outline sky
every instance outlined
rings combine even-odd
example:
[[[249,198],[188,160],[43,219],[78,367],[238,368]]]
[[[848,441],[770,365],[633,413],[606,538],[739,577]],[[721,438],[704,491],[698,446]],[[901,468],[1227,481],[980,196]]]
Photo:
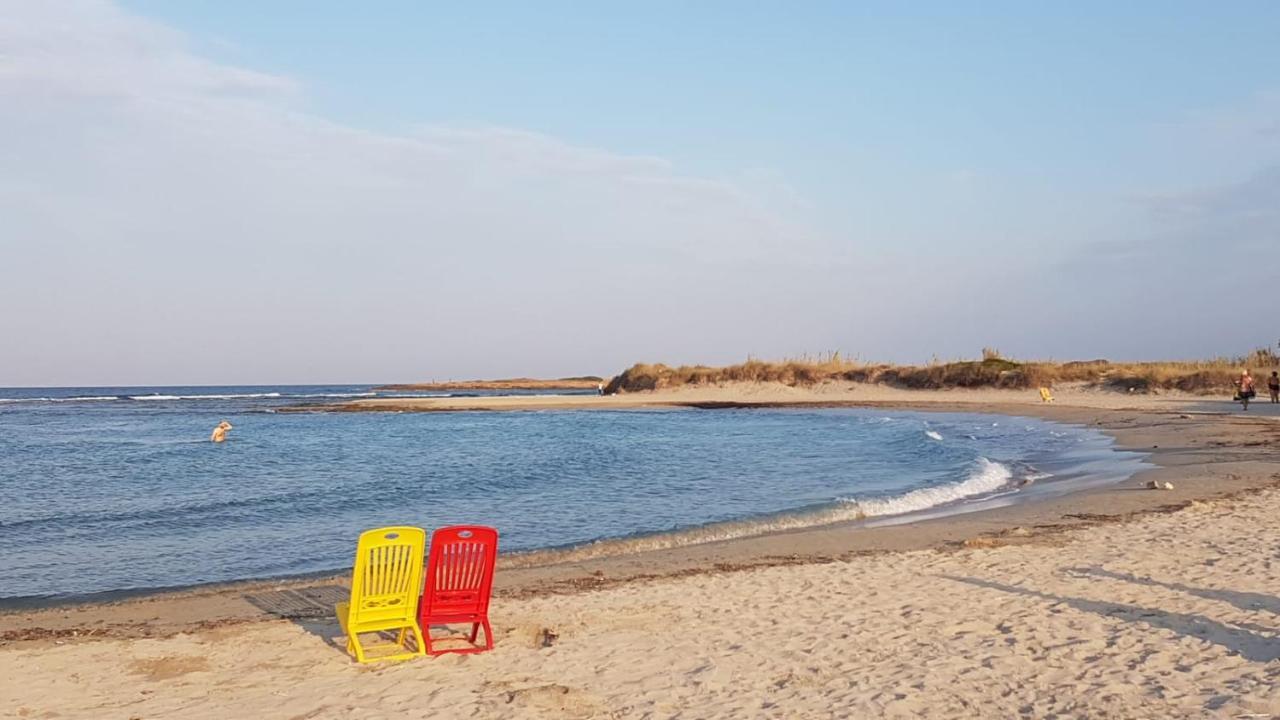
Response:
[[[616,373],[635,362],[718,364],[837,351],[866,361],[917,362],[975,356],[986,345],[1023,359],[1168,359],[1240,355],[1280,337],[1280,2],[987,3],[805,2],[496,3],[0,0],[0,386],[351,383]]]

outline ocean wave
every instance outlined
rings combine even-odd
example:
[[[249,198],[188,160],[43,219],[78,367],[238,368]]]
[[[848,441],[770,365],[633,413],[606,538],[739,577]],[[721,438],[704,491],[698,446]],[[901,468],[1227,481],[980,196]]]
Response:
[[[246,393],[171,394],[167,393],[155,393],[143,395],[106,396],[44,397],[16,398],[0,398],[0,404],[67,402],[113,401],[120,400],[166,402],[191,401],[273,399],[306,399],[329,398],[333,399],[381,397],[392,398],[444,398],[466,396],[453,393],[384,394],[373,391],[357,392],[299,393],[266,392]]]
[[[117,396],[74,396],[72,397],[42,397],[20,398],[0,398],[0,403],[14,404],[19,403],[29,403],[52,402],[58,403],[67,402],[86,402],[113,401],[121,399]]]
[[[927,430],[925,433],[926,436],[936,441],[942,441],[943,437],[935,431],[931,430]]]
[[[915,512],[962,501],[968,498],[989,495],[1009,485],[1013,477],[1012,471],[1003,464],[979,457],[977,467],[962,481],[934,487],[917,489],[895,497],[867,499],[841,498],[836,504],[811,510],[780,514],[769,517],[716,523],[668,532],[649,534],[626,538],[606,539],[572,547],[548,550],[537,550],[510,556],[504,560],[508,567],[540,565],[550,562],[580,561],[594,558],[651,551],[756,536],[775,532],[801,530],[833,524]]]
[[[979,495],[991,493],[1009,484],[1014,474],[1006,465],[980,457],[977,468],[963,481],[934,487],[917,489],[896,497],[878,499],[862,499],[850,498],[841,500],[856,509],[858,519],[903,514],[927,509]]]
[[[0,538],[7,539],[6,534],[43,525],[62,524],[81,532],[105,526],[112,532],[117,533],[135,530],[139,526],[166,525],[178,524],[188,529],[201,525],[227,524],[235,521],[237,512],[262,513],[273,507],[292,506],[304,501],[317,501],[330,495],[326,488],[289,491],[256,497],[242,497],[124,511],[75,509],[0,523]],[[195,441],[204,444],[208,441]]]
[[[178,398],[184,400],[232,399],[248,399],[271,398],[278,398],[282,396],[280,392],[269,392],[267,393],[227,394],[182,395]]]
[[[278,392],[269,392],[267,393],[220,394],[178,395],[157,394],[136,396],[129,396],[130,400],[145,401],[167,401],[190,400],[214,400],[247,399],[280,398],[282,394]]]

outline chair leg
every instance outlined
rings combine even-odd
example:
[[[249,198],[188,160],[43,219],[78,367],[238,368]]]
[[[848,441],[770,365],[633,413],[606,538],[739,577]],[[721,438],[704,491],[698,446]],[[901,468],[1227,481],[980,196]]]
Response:
[[[405,640],[408,633],[408,628],[401,628],[397,636],[396,644],[402,648],[405,646]]]
[[[350,632],[348,642],[349,652],[353,650],[357,662],[362,664],[366,662],[364,649],[359,639],[358,634]]]
[[[470,643],[475,644],[477,637],[480,627],[480,623],[473,623],[473,628],[469,640]]]
[[[426,655],[428,651],[428,646],[426,641],[424,638],[425,633],[420,629],[419,625],[416,621],[410,628],[416,641],[416,651],[418,655]]]
[[[485,649],[488,650],[492,650],[493,646],[493,633],[488,618],[484,617],[482,622],[485,633],[486,642]]]
[[[431,643],[432,639],[430,634],[431,630],[429,623],[418,623],[421,630],[422,646],[423,654],[428,655],[434,654],[431,647]]]

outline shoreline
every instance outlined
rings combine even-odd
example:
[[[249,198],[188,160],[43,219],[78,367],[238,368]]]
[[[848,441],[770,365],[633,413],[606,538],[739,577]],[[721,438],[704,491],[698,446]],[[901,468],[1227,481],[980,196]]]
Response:
[[[628,398],[644,407],[891,407],[904,410],[978,412],[1031,417],[1097,428],[1115,439],[1116,449],[1146,452],[1153,466],[1122,483],[1014,505],[880,527],[849,521],[603,557],[573,558],[574,550],[547,550],[503,556],[495,588],[495,598],[526,598],[606,588],[639,580],[730,572],[751,568],[828,562],[866,555],[928,549],[939,550],[1057,542],[1066,530],[1178,510],[1197,502],[1228,497],[1280,484],[1280,473],[1265,459],[1277,456],[1246,437],[1265,430],[1275,438],[1280,425],[1265,418],[1188,412],[1178,409],[1194,397],[1129,409],[1102,408],[1079,404],[1036,405],[1022,402],[947,398],[912,401],[834,399],[830,397],[728,399],[679,393],[677,398]],[[40,642],[56,638],[153,637],[253,622],[325,616],[332,611],[329,602],[347,582],[346,574],[312,574],[298,578],[233,582],[178,590],[146,591],[107,600],[91,599],[0,609],[0,641]],[[1175,484],[1172,491],[1135,491],[1151,478]],[[538,409],[544,398],[528,398],[504,409]],[[262,600],[268,596],[291,596],[292,606],[280,608]]]
[[[1094,409],[1151,409],[1159,407],[1177,409],[1206,400],[1206,396],[1178,393],[1154,394],[1128,394],[1097,390],[1082,383],[1066,384],[1054,389],[1057,400],[1052,406],[1041,403],[1037,392],[989,389],[908,390],[886,385],[842,381],[803,386],[757,383],[732,383],[609,395],[515,395],[409,398],[364,398],[336,402],[299,404],[277,408],[275,412],[430,412],[588,410],[593,411],[655,409],[717,409],[783,407],[850,407],[944,409],[951,406],[971,412],[976,405],[1026,408],[1067,406]]]
[[[643,531],[568,544],[503,551],[499,555],[500,570],[526,569],[683,548],[688,546],[724,543],[770,535],[838,527],[871,528],[898,524],[907,525],[988,510],[999,509],[1075,494],[1097,486],[1106,486],[1125,481],[1152,466],[1145,460],[1148,454],[1117,448],[1111,435],[1077,424],[1052,421],[1058,426],[1104,438],[1112,445],[1084,458],[1078,466],[1046,476],[1019,479],[1014,475],[996,492],[962,496],[941,504],[880,514],[858,514],[853,505],[840,499],[814,505],[763,512],[744,517],[655,531]],[[291,574],[204,582],[194,584],[110,590],[82,594],[0,597],[0,615],[83,606],[106,606],[158,596],[174,596],[229,589],[331,581],[343,578],[347,568],[334,567]],[[984,411],[962,415],[1017,420],[1036,420],[1026,414],[1014,415]],[[869,499],[874,503],[904,499],[916,491],[905,489],[901,495]],[[958,479],[952,486],[966,482]]]

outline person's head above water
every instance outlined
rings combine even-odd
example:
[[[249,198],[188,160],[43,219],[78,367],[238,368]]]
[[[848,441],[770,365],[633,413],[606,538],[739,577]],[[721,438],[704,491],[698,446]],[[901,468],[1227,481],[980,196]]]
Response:
[[[224,420],[219,423],[218,427],[225,429],[231,429],[234,427],[228,422]]]

